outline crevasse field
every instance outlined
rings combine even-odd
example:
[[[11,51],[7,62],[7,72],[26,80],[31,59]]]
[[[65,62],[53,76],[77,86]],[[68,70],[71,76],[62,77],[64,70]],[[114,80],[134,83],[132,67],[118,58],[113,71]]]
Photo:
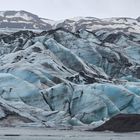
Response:
[[[33,30],[5,29],[1,30],[0,37],[0,127],[16,127],[14,128],[4,128],[0,129],[0,139],[12,139],[8,136],[16,132],[12,137],[14,140],[18,138],[22,139],[34,137],[37,139],[39,134],[43,140],[46,136],[50,139],[85,139],[118,139],[138,139],[140,133],[120,134],[116,133],[100,132],[101,133],[83,131],[79,128],[96,128],[111,118],[121,113],[126,114],[140,114],[140,23],[138,19],[122,18],[101,19],[93,18],[76,18],[57,22],[51,22],[46,21],[49,26],[49,30],[43,31],[35,29]],[[77,131],[71,130],[59,131],[60,128],[67,129],[65,128],[71,129],[79,127]],[[28,127],[37,129],[38,130],[28,129],[23,127]],[[38,24],[43,24],[43,21]]]

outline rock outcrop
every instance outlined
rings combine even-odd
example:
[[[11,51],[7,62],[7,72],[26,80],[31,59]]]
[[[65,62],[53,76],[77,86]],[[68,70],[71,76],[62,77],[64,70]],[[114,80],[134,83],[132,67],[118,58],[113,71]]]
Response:
[[[136,114],[120,114],[112,118],[104,124],[94,129],[93,131],[105,131],[107,130],[117,132],[129,132],[140,131],[140,115]]]

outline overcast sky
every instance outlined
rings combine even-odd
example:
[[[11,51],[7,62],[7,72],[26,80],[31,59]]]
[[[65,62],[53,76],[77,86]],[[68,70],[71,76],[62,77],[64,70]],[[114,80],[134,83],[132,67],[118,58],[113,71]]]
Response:
[[[7,10],[25,10],[33,13],[45,18],[51,19],[58,20],[66,18],[74,17],[79,16],[89,16],[101,18],[114,17],[130,17],[135,18],[139,16],[140,16],[140,0],[0,0],[0,11]]]

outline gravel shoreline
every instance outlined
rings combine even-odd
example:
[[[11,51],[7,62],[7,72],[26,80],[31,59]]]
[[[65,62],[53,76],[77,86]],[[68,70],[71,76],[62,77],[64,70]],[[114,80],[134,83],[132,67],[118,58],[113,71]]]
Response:
[[[126,133],[116,133],[107,131],[103,132],[90,132],[82,130],[57,130],[50,128],[21,128],[15,127],[17,128],[9,128],[3,127],[5,128],[0,128],[0,140],[133,140],[139,140],[140,136],[140,132]]]

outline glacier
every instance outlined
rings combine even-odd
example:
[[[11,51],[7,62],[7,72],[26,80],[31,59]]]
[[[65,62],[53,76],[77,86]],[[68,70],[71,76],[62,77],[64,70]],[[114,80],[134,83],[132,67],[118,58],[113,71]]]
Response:
[[[80,28],[76,30],[59,27],[62,24],[58,23],[55,28],[48,31],[37,32],[29,30],[1,33],[0,36],[0,126],[25,126],[56,127],[91,126],[95,127],[103,123],[116,115],[121,113],[130,114],[140,114],[140,34],[137,32],[118,28],[104,27],[99,29],[89,30],[89,28]],[[86,22],[93,21],[98,21],[98,19],[85,18]],[[72,21],[75,22],[80,26],[79,19]],[[104,19],[104,22],[108,23],[110,19]],[[109,22],[118,22],[114,18]]]

